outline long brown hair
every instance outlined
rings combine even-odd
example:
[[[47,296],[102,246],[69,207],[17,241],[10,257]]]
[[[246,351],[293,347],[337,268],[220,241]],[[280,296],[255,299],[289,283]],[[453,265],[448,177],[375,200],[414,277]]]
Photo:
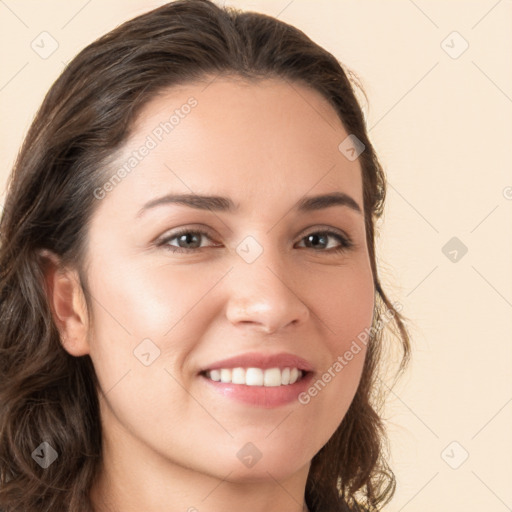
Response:
[[[306,485],[306,502],[312,511],[336,511],[359,510],[359,504],[373,511],[390,500],[395,490],[395,478],[385,459],[385,429],[379,410],[383,395],[375,393],[385,332],[392,332],[399,341],[401,356],[397,376],[404,371],[411,349],[404,316],[393,306],[380,285],[375,256],[375,221],[383,212],[386,189],[385,176],[367,134],[364,119],[353,81],[334,56],[313,42],[302,31],[267,15],[218,6],[209,0],[178,0],[128,21],[84,48],[69,64],[49,90],[27,134],[11,174],[0,231],[0,510],[7,511],[91,512],[90,489],[100,466],[102,453],[101,432],[95,373],[90,356],[72,357],[62,348],[45,289],[43,249],[51,251],[80,270],[82,286],[89,304],[83,260],[88,224],[98,202],[93,191],[104,182],[105,163],[126,141],[140,108],[165,88],[218,75],[232,75],[251,80],[273,77],[319,90],[337,112],[347,132],[356,136],[366,146],[359,158],[362,168],[364,209],[368,248],[376,292],[374,326],[382,322],[384,314],[393,313],[385,328],[372,329],[360,384],[348,411],[334,435],[313,459]],[[42,442],[47,442],[60,458],[58,462],[42,468],[33,455]]]

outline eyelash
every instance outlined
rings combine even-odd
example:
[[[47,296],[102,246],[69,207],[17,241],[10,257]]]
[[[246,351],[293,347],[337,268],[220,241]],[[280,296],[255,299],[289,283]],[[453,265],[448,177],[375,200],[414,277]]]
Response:
[[[338,233],[338,232],[327,229],[323,230],[313,231],[301,237],[301,241],[308,237],[308,236],[321,234],[331,236],[337,239],[341,245],[335,248],[326,250],[318,249],[310,249],[316,252],[325,252],[329,254],[338,254],[349,250],[353,248],[354,244],[351,239]],[[186,253],[195,252],[202,249],[201,247],[187,249],[168,245],[168,242],[185,234],[203,235],[211,239],[211,238],[208,232],[201,230],[183,229],[172,234],[160,240],[157,244],[159,247],[164,246],[165,249],[173,253]]]

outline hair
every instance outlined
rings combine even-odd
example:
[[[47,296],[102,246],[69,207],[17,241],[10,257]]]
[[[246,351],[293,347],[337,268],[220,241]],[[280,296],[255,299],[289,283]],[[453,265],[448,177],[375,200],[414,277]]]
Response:
[[[219,6],[209,0],[176,0],[128,21],[88,45],[69,64],[48,91],[28,131],[10,175],[0,230],[0,506],[3,511],[92,512],[90,492],[102,460],[102,440],[96,377],[90,356],[73,357],[64,350],[53,317],[45,282],[45,249],[57,255],[61,264],[77,267],[90,311],[91,306],[84,265],[88,225],[98,203],[93,191],[104,182],[106,163],[126,141],[141,108],[157,94],[174,85],[192,83],[217,75],[255,81],[274,78],[318,90],[336,111],[347,133],[355,135],[366,147],[359,157],[361,163],[366,237],[376,293],[374,319],[360,382],[348,411],[329,441],[312,459],[305,490],[306,502],[312,511],[378,510],[392,498],[396,488],[395,477],[386,461],[386,431],[379,411],[384,395],[376,392],[385,329],[391,331],[399,341],[401,356],[397,376],[403,373],[410,357],[410,343],[405,317],[393,306],[380,285],[375,256],[375,221],[382,215],[387,186],[384,173],[368,136],[362,111],[357,99],[354,75],[344,69],[335,57],[294,27],[267,15]],[[60,454],[59,462],[42,469],[31,454],[45,440]],[[382,329],[382,320],[390,311],[393,318]]]

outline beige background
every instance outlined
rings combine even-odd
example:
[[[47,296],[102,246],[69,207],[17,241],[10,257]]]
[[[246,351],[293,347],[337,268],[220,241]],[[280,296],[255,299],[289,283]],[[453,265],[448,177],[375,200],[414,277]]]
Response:
[[[368,120],[371,135],[389,177],[389,190],[380,246],[380,269],[392,299],[400,301],[412,323],[414,358],[409,371],[390,396],[387,414],[391,441],[392,465],[398,481],[396,496],[386,510],[395,512],[512,510],[512,339],[512,175],[511,171],[512,111],[512,4],[511,0],[447,1],[420,0],[380,1],[235,0],[228,4],[267,13],[299,27],[358,73],[369,97]],[[27,128],[47,89],[77,51],[121,22],[165,2],[154,0],[60,0],[1,0],[0,5],[0,177],[2,188]],[[43,60],[30,46],[46,30],[58,43],[57,51]],[[454,263],[441,250],[453,236],[469,250]],[[464,47],[464,39],[470,47],[455,59]]]

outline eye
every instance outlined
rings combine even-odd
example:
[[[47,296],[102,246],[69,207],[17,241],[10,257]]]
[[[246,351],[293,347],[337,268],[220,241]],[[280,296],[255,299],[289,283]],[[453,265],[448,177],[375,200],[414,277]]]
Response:
[[[326,229],[321,231],[314,231],[303,237],[300,242],[305,241],[306,248],[310,248],[317,252],[337,253],[351,249],[354,244],[349,238],[336,231]],[[207,238],[211,240],[210,234],[208,232],[201,230],[184,229],[173,233],[161,239],[156,245],[162,246],[174,253],[187,253],[194,252],[204,247],[201,243],[201,238]],[[334,242],[334,248],[328,239],[338,241],[338,247]],[[170,243],[175,241],[177,243]]]
[[[172,252],[178,253],[183,252],[190,252],[201,248],[201,237],[205,237],[210,238],[209,233],[205,231],[199,230],[184,229],[182,230],[171,234],[158,242],[158,246],[163,246]],[[178,246],[172,244],[169,242],[177,240]]]
[[[315,231],[303,237],[301,241],[305,240],[307,249],[308,248],[312,247],[314,251],[318,252],[337,253],[351,249],[354,244],[348,237],[344,236],[336,231],[326,229],[321,231]],[[338,241],[339,246],[329,247],[329,239],[334,239]],[[319,244],[319,248],[314,247]]]

